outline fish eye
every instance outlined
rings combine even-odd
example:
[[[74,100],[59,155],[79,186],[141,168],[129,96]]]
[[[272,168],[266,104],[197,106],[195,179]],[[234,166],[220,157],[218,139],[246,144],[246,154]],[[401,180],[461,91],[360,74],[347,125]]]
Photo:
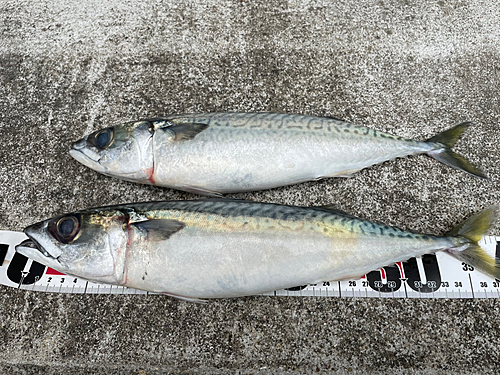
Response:
[[[59,241],[66,244],[74,240],[79,231],[80,227],[80,223],[77,217],[73,216],[66,216],[56,220],[49,226],[49,230],[53,237]]]
[[[59,232],[62,236],[70,236],[75,233],[74,232],[77,226],[77,224],[74,217],[67,217],[69,218],[64,218],[59,221],[57,225]]]
[[[88,142],[89,142],[96,147],[102,150],[103,149],[107,148],[111,143],[113,139],[114,131],[113,133],[113,128],[107,128],[93,134],[88,137]]]

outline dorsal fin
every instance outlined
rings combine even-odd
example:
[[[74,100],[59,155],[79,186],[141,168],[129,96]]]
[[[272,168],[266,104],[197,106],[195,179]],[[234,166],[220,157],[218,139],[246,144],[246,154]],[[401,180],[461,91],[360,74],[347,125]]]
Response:
[[[335,206],[337,205],[332,204],[328,204],[326,205],[318,206],[316,207],[322,208],[326,210],[327,210],[342,211],[340,210]]]
[[[359,219],[359,218],[342,210],[338,209],[335,205],[331,204],[327,204],[329,205],[317,206],[313,207],[313,208],[327,211],[331,211],[342,216],[355,219]]]
[[[323,116],[323,117],[334,120],[343,122],[347,122],[346,120],[333,116]]]

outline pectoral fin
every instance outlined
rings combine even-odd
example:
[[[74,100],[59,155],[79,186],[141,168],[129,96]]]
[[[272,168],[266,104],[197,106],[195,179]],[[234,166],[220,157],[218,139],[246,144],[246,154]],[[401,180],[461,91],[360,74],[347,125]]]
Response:
[[[176,220],[162,219],[156,220],[148,220],[129,224],[147,236],[147,240],[155,241],[159,241],[167,239],[171,236],[185,227],[184,223]]]
[[[197,135],[207,129],[210,126],[206,124],[190,123],[181,123],[179,124],[167,121],[166,121],[164,125],[159,128],[158,127],[158,131],[166,131],[172,133],[173,137],[173,141],[178,142],[190,140],[194,139]]]

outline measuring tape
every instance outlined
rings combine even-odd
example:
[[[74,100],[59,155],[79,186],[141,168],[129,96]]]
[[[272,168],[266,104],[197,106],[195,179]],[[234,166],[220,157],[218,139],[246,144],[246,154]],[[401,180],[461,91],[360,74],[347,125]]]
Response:
[[[263,295],[278,296],[355,297],[410,298],[500,298],[500,280],[488,276],[444,252],[429,254],[371,272],[359,279],[325,282],[266,293]],[[145,291],[119,286],[95,283],[63,274],[15,252],[15,246],[27,238],[22,232],[0,231],[0,284],[20,289],[45,292],[91,294],[155,294]],[[487,236],[480,241],[481,247],[491,255],[500,258],[500,237]]]

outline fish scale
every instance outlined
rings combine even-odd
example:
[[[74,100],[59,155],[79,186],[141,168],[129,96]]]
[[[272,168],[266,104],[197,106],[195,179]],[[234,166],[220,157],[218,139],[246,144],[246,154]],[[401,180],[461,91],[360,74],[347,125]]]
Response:
[[[333,226],[338,225],[347,228],[351,231],[375,235],[381,235],[396,236],[400,238],[420,238],[427,239],[428,236],[405,231],[400,228],[363,220],[342,212],[323,207],[307,208],[293,207],[275,204],[254,202],[246,202],[247,204],[241,205],[242,200],[223,199],[213,200],[158,202],[145,203],[130,205],[130,209],[140,218],[154,219],[169,218],[173,210],[192,213],[196,212],[221,216],[230,218],[245,217],[274,219],[288,221],[312,220],[323,221]],[[162,212],[169,213],[165,218]]]
[[[337,133],[339,137],[348,138],[352,135],[356,135],[378,138],[384,138],[402,141],[406,141],[417,144],[421,143],[399,136],[395,136],[378,131],[378,130],[356,125],[331,117],[316,117],[301,115],[282,114],[260,113],[244,114],[234,113],[211,113],[213,114],[199,115],[194,114],[189,116],[183,115],[168,117],[166,119],[175,123],[204,123],[216,127],[242,129],[261,129],[265,131],[282,130],[304,130],[328,133],[332,132]]]

